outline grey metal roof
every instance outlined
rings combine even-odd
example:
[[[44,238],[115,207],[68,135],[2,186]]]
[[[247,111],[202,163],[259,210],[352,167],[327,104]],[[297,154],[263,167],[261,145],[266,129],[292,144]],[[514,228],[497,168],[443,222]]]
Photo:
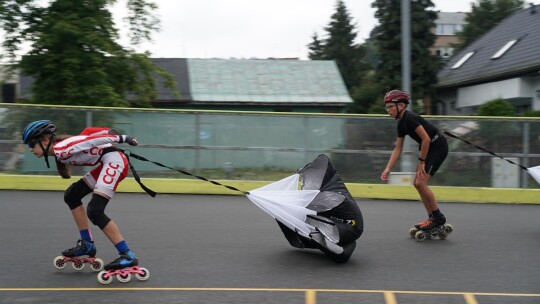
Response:
[[[180,96],[175,96],[172,90],[164,87],[163,80],[159,78],[156,88],[157,94],[156,101],[191,101],[187,69],[186,58],[151,58],[152,62],[157,66],[162,68],[171,74],[174,78],[176,82],[176,88]]]
[[[164,87],[161,78],[157,83],[157,95],[156,102],[173,104],[178,102],[227,103],[245,102],[252,103],[290,103],[303,104],[312,103],[328,105],[333,104],[344,104],[353,102],[346,88],[339,71],[334,61],[317,61],[260,59],[196,59],[174,58],[152,58],[153,63],[171,73],[175,79],[180,96],[176,97],[170,89]],[[32,97],[30,88],[35,79],[31,77],[21,75],[19,80],[21,87],[21,98],[27,99]],[[127,93],[127,98],[131,100],[136,97],[132,94]]]
[[[438,83],[437,87],[442,88],[467,85],[512,77],[538,71],[540,67],[540,6],[536,6],[518,11],[504,20],[477,40],[451,58],[443,69],[438,74]],[[497,59],[490,58],[510,41],[515,39],[519,39],[504,55]],[[460,67],[456,69],[451,69],[458,61],[468,53],[473,51],[476,53]]]
[[[332,61],[277,60],[241,59],[187,59],[191,96],[193,101],[206,102],[246,102],[269,103],[349,103],[353,102],[349,95],[336,64]]]

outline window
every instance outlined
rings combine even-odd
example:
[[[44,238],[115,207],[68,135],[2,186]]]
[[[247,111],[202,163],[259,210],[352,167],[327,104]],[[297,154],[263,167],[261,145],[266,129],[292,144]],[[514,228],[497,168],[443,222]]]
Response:
[[[496,53],[490,58],[492,59],[497,59],[503,56],[503,55],[519,40],[515,39],[508,42]]]
[[[450,47],[438,47],[436,51],[437,55],[440,57],[444,58],[448,58],[452,56],[454,52],[454,48]]]
[[[462,25],[460,24],[437,24],[436,29],[436,35],[455,35],[459,32],[462,31]]]
[[[451,69],[456,69],[462,66],[469,58],[473,56],[475,52],[473,51],[474,52],[470,52],[465,55],[455,64],[454,65]]]
[[[2,84],[1,88],[0,89],[1,94],[0,97],[0,102],[10,103],[14,103],[16,99],[16,92],[15,94],[16,89],[16,85],[14,84]]]

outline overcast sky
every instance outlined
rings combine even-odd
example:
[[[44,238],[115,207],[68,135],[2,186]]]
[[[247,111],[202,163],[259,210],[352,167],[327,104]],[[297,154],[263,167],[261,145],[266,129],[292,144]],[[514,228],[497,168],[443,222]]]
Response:
[[[306,46],[312,41],[312,35],[316,32],[320,35],[324,34],[324,27],[328,25],[331,16],[335,11],[336,0],[153,0],[159,7],[157,14],[161,21],[161,31],[153,34],[153,43],[144,45],[137,50],[149,50],[153,57],[218,58],[294,58],[307,59],[308,50]],[[344,0],[356,26],[359,42],[363,42],[377,23],[374,14],[375,10],[371,8],[371,0]],[[470,12],[470,3],[474,0],[434,0],[437,10],[448,12]],[[118,22],[125,16],[125,0],[119,0],[113,10]],[[532,1],[540,4],[540,0]]]
[[[312,41],[312,37],[315,32],[321,37],[325,33],[324,28],[329,24],[331,16],[335,11],[336,0],[151,0],[158,5],[157,15],[161,21],[161,31],[152,34],[153,42],[138,47],[136,51],[150,51],[152,57],[209,58],[292,58],[307,59],[308,52],[307,45]],[[377,24],[371,0],[343,0],[356,26],[358,44],[362,43]],[[472,2],[477,0],[432,0],[435,4],[435,9],[445,12],[468,12]],[[127,26],[121,21],[126,15],[126,0],[119,0],[112,9],[118,28]],[[126,47],[128,42],[124,32],[121,42]],[[526,1],[539,4],[540,0],[530,0]],[[45,4],[53,0],[37,0]],[[28,50],[24,48],[19,54],[24,54]]]

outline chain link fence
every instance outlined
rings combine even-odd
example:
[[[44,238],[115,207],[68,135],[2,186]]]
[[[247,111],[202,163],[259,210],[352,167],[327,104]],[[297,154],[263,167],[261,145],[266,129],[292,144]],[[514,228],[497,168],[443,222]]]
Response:
[[[140,144],[136,147],[124,147],[132,152],[168,166],[185,170],[214,179],[275,180],[289,175],[311,161],[320,154],[328,155],[347,183],[380,183],[379,177],[394,147],[397,131],[397,121],[382,115],[315,114],[168,110],[143,109],[62,107],[6,104],[0,104],[0,172],[4,174],[30,174],[49,175],[56,174],[55,168],[47,169],[44,161],[33,156],[21,142],[21,132],[28,122],[40,119],[51,119],[58,128],[57,134],[78,135],[86,126],[102,126],[113,127],[137,138]],[[432,116],[428,117],[438,128],[446,130],[490,151],[528,167],[540,165],[540,120],[533,118],[505,118]],[[533,188],[537,186],[524,170],[480,150],[457,139],[447,138],[450,150],[449,156],[432,181],[431,185],[477,187],[510,187]],[[133,164],[143,177],[185,178],[176,172],[159,167],[150,163],[133,160]],[[414,171],[419,146],[411,140],[394,171]],[[73,174],[82,174],[90,168],[74,168]]]

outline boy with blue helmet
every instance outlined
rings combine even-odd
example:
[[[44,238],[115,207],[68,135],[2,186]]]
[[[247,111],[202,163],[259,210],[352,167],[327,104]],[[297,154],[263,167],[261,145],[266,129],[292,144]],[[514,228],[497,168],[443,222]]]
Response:
[[[128,135],[120,135],[117,130],[106,128],[87,128],[79,136],[59,136],[55,134],[58,128],[49,120],[39,120],[29,123],[25,128],[22,135],[23,143],[28,145],[30,152],[39,158],[44,157],[49,168],[48,156],[54,156],[59,174],[64,178],[70,178],[69,166],[94,166],[94,168],[79,180],[71,185],[64,193],[64,200],[71,210],[75,222],[79,230],[81,238],[75,247],[62,251],[63,257],[70,258],[82,256],[96,257],[96,248],[89,227],[88,221],[99,227],[119,251],[120,257],[105,266],[106,271],[138,265],[138,260],[127,244],[118,227],[104,212],[108,203],[113,196],[119,183],[127,176],[129,165],[127,157],[112,144],[125,143],[135,147],[138,143],[136,139]],[[92,197],[85,211],[81,199],[92,192]],[[61,268],[66,260],[56,258],[55,263],[56,268]]]

